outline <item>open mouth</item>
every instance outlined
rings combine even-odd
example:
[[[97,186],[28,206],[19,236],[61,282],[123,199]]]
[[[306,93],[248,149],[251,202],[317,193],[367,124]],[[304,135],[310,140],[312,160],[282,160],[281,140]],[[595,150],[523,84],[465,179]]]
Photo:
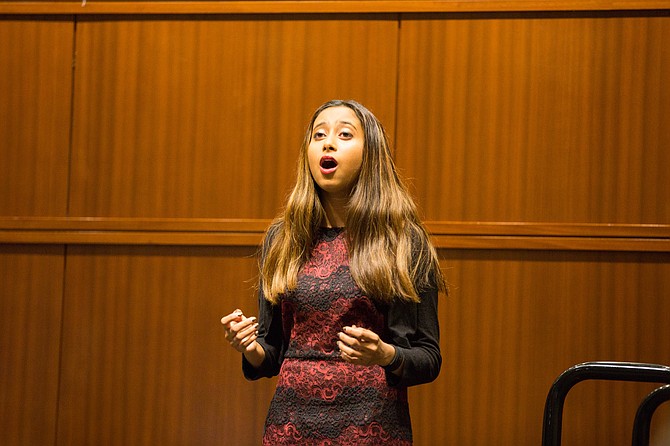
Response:
[[[331,173],[335,171],[338,165],[337,161],[333,158],[329,156],[325,156],[321,158],[320,162],[320,166],[322,173],[327,174]]]

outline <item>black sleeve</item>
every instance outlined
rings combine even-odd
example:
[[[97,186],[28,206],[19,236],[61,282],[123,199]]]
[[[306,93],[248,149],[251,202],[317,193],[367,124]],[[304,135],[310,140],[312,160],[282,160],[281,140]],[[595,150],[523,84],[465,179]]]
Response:
[[[242,366],[244,377],[250,380],[255,380],[264,377],[272,377],[278,374],[286,349],[286,345],[283,338],[282,316],[280,305],[274,305],[265,299],[261,285],[259,286],[258,301],[258,337],[256,341],[265,350],[265,358],[262,364],[258,368],[254,368],[242,354]]]
[[[259,283],[258,300],[258,337],[256,341],[265,350],[265,358],[262,364],[258,368],[254,368],[242,354],[242,368],[245,379],[254,380],[264,377],[269,377],[276,376],[279,372],[287,346],[283,336],[283,332],[281,308],[280,304],[274,305],[265,299],[262,283]],[[269,230],[263,246],[261,255],[263,258],[274,235],[279,227],[273,225]]]
[[[387,382],[394,386],[411,386],[430,382],[436,379],[440,371],[442,360],[439,343],[438,300],[438,291],[436,287],[426,289],[419,294],[421,301],[417,303],[397,300],[390,304],[387,314],[388,342],[393,344],[404,363],[402,374],[398,376],[388,371],[386,372]]]

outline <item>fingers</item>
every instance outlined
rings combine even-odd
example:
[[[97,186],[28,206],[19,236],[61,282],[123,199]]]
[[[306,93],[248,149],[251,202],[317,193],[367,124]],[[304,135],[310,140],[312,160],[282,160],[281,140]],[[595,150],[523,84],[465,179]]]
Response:
[[[258,336],[257,330],[258,324],[255,317],[248,318],[243,315],[242,311],[238,309],[232,313],[223,317],[220,322],[224,325],[225,337],[231,346],[240,352],[253,350],[253,345]]]
[[[222,316],[221,323],[225,326],[227,326],[230,322],[235,320],[239,320],[243,315],[242,311],[238,309],[235,310],[235,311],[223,317]]]
[[[346,338],[347,340],[351,340],[349,343],[355,346],[359,346],[370,343],[375,344],[380,340],[379,336],[374,332],[370,330],[354,325],[343,327],[342,333]]]
[[[341,333],[340,336],[340,340],[337,341],[337,345],[342,355],[353,359],[358,358],[361,354],[357,347],[348,342],[350,341],[343,340]]]
[[[243,322],[249,322],[250,324],[245,327],[243,327],[238,331],[233,340],[232,344],[238,351],[242,352],[245,350],[251,350],[251,346],[257,338],[257,331],[258,323],[255,322],[256,318],[252,317]],[[235,326],[241,325],[244,323],[239,323]]]
[[[359,364],[368,365],[376,363],[379,349],[380,338],[377,334],[370,330],[353,325],[351,326],[343,327],[343,331],[338,334],[339,339],[337,343],[342,358],[349,362]]]
[[[250,352],[254,350],[254,345],[257,338],[257,332],[253,332],[255,333],[253,334],[247,338],[244,342],[239,345],[245,350],[240,352],[244,353],[244,351],[246,351]]]
[[[255,317],[251,317],[239,322],[231,324],[231,328],[229,331],[229,335],[228,339],[231,346],[240,352],[251,349],[252,345],[257,338],[257,330],[258,324]]]
[[[236,323],[231,324],[230,332],[234,334],[234,338],[239,339],[242,343],[248,337],[255,334],[258,324],[255,317],[251,317]]]

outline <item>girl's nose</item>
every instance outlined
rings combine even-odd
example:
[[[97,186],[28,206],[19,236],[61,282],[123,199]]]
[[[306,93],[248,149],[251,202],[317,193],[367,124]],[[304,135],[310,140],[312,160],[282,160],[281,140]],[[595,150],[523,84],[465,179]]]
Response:
[[[337,151],[336,146],[331,137],[328,137],[328,138],[324,140],[323,151]]]

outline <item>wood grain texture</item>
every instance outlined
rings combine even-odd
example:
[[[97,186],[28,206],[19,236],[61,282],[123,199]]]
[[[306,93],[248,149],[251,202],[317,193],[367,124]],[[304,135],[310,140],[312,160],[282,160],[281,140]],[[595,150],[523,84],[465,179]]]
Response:
[[[223,440],[241,444],[257,444],[274,382],[245,383],[239,369],[239,357],[223,343],[217,316],[238,306],[253,315],[255,304],[252,290],[255,262],[249,249],[112,247],[93,246],[69,248],[64,320],[63,371],[60,407],[59,444],[101,443],[114,444],[183,444],[196,437],[203,444],[218,444]],[[417,445],[450,444],[487,445],[495,438],[503,444],[534,445],[540,438],[543,404],[552,381],[566,368],[581,361],[602,359],[670,363],[667,325],[670,260],[669,254],[478,251],[440,251],[453,293],[440,301],[444,368],[437,382],[411,390],[411,410]],[[627,445],[631,416],[650,386],[612,383],[606,385],[586,384],[577,387],[565,407],[564,444]]]
[[[455,444],[480,445],[498,444],[535,445],[540,444],[544,404],[550,386],[562,371],[577,363],[594,360],[634,361],[670,364],[670,344],[667,325],[670,312],[670,254],[630,254],[440,250],[451,287],[451,295],[440,302],[440,315],[444,361],[443,369],[437,382],[411,390],[411,408],[417,445]],[[651,388],[649,384],[603,383],[581,383],[570,392],[564,412],[564,445],[629,445],[633,418],[638,404]]]
[[[294,181],[296,158],[308,118],[319,104],[333,98],[355,98],[377,111],[393,130],[394,99],[396,83],[397,21],[382,18],[370,20],[315,17],[308,19],[175,20],[81,20],[77,30],[77,53],[70,213],[74,216],[271,218],[277,213]]]
[[[44,20],[36,17],[29,20],[13,18],[0,20],[0,106],[0,207],[0,215],[66,216],[67,197],[70,115],[72,83],[72,61],[74,24],[71,19]]]
[[[260,219],[220,219],[142,218],[76,217],[54,218],[0,217],[0,243],[73,244],[145,245],[236,246],[257,247],[260,243],[265,231],[272,221]],[[511,222],[425,222],[435,247],[455,249],[464,248],[472,249],[610,251],[655,252],[670,252],[670,225],[602,224]]]
[[[650,441],[650,445],[655,446],[662,446],[670,443],[670,403],[665,402],[655,412],[652,419]]]
[[[410,390],[415,445],[538,445],[540,438],[543,405],[551,383],[565,369],[582,361],[615,360],[670,363],[668,327],[670,281],[670,184],[666,179],[670,161],[670,97],[665,84],[670,75],[668,12],[629,13],[451,14],[293,14],[186,14],[186,2],[154,3],[176,8],[168,15],[152,15],[142,2],[95,2],[113,7],[102,15],[1,17],[0,80],[1,85],[0,158],[0,310],[0,444],[163,444],[258,444],[274,381],[244,382],[238,357],[224,342],[218,318],[238,306],[251,314],[255,311],[256,246],[292,183],[296,154],[308,116],[318,104],[333,97],[354,97],[369,106],[386,125],[397,147],[398,166],[411,181],[453,291],[440,302],[444,367],[437,382]],[[564,445],[615,446],[629,444],[632,416],[648,385],[584,383],[573,390],[565,408]],[[503,8],[517,2],[448,2],[452,8]],[[661,445],[670,414],[666,406],[654,421],[654,432]],[[238,2],[193,2],[189,6],[231,7]],[[310,8],[309,2],[275,3],[272,7]],[[571,2],[528,2],[527,7],[564,5]],[[78,57],[72,77],[73,43]]]
[[[667,0],[541,0],[537,1],[529,0],[389,0],[239,0],[211,1],[153,1],[84,0],[80,1],[0,1],[0,13],[13,14],[189,14],[226,14],[335,13],[385,13],[408,12],[434,13],[445,12],[539,11],[571,11],[650,10],[670,8]]]
[[[413,185],[428,220],[620,223],[668,223],[670,219],[670,183],[666,179],[670,161],[670,95],[664,81],[670,77],[670,49],[661,43],[670,39],[670,17],[517,17],[493,16],[480,20],[470,15],[462,18],[433,20],[428,17],[411,17],[402,20],[398,106],[397,162]]]
[[[0,378],[0,443],[7,446],[54,444],[57,408],[63,287],[64,247],[45,245],[38,246],[0,245]]]
[[[240,356],[225,341],[219,318],[239,307],[249,314],[255,314],[256,296],[254,291],[256,272],[255,250],[227,248],[71,247],[68,252],[64,309],[63,350],[57,444],[152,444],[173,445],[196,444],[257,444],[274,383],[270,379],[255,383],[246,382],[242,376]]]

